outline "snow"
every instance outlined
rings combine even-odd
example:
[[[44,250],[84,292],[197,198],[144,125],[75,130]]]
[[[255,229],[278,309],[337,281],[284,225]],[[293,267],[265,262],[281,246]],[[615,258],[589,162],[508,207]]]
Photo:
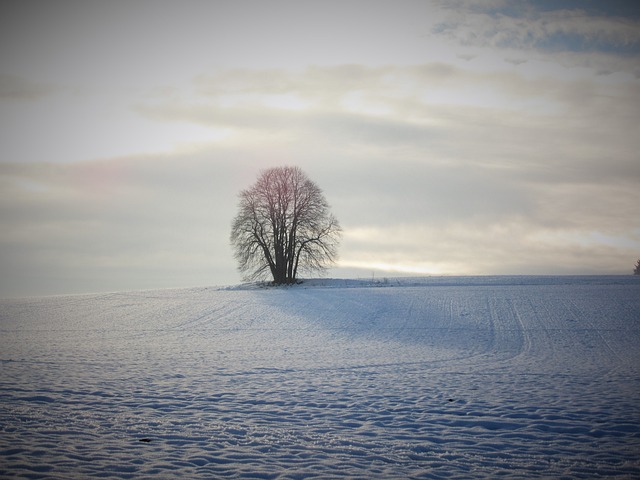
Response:
[[[640,469],[640,277],[597,277],[443,277],[367,280],[317,280],[279,289],[258,284],[221,288],[200,288],[0,300],[0,477],[35,478],[403,478],[639,478]]]

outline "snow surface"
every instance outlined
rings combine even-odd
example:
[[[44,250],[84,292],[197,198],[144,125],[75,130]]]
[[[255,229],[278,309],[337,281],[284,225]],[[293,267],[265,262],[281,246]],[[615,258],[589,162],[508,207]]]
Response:
[[[407,279],[309,281],[289,288],[266,288],[258,284],[226,288],[202,288],[0,300],[0,476],[4,478],[346,478],[640,478],[640,277],[451,277]]]

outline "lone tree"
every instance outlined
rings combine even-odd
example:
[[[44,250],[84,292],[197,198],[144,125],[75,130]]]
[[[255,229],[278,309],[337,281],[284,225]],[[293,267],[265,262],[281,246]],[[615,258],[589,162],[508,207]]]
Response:
[[[248,281],[267,278],[270,273],[275,284],[294,283],[299,272],[324,271],[336,258],[341,229],[337,220],[330,212],[328,204],[321,189],[305,175],[301,168],[285,166],[273,168],[262,171],[255,184],[239,194],[239,211],[232,224],[230,239],[244,279]]]
[[[637,262],[633,273],[635,274],[633,275],[640,275],[640,258]]]

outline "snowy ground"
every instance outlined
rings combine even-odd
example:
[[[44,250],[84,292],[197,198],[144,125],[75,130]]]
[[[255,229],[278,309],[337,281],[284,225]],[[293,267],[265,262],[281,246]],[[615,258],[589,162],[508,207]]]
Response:
[[[408,478],[640,478],[640,277],[475,277],[384,280],[374,285],[362,281],[324,280],[286,288],[243,287],[133,292],[0,301],[0,477],[42,478]]]

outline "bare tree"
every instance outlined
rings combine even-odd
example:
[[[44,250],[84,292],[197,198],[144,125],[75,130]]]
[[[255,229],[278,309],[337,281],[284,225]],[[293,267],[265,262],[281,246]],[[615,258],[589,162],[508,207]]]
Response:
[[[294,283],[299,272],[322,272],[336,259],[341,230],[337,219],[330,213],[328,204],[320,188],[297,167],[277,167],[262,171],[255,184],[239,194],[239,212],[233,221],[230,239],[241,271],[245,280],[266,279],[270,273],[275,284]]]
[[[639,258],[635,266],[634,271],[634,275],[640,275],[640,260]]]

